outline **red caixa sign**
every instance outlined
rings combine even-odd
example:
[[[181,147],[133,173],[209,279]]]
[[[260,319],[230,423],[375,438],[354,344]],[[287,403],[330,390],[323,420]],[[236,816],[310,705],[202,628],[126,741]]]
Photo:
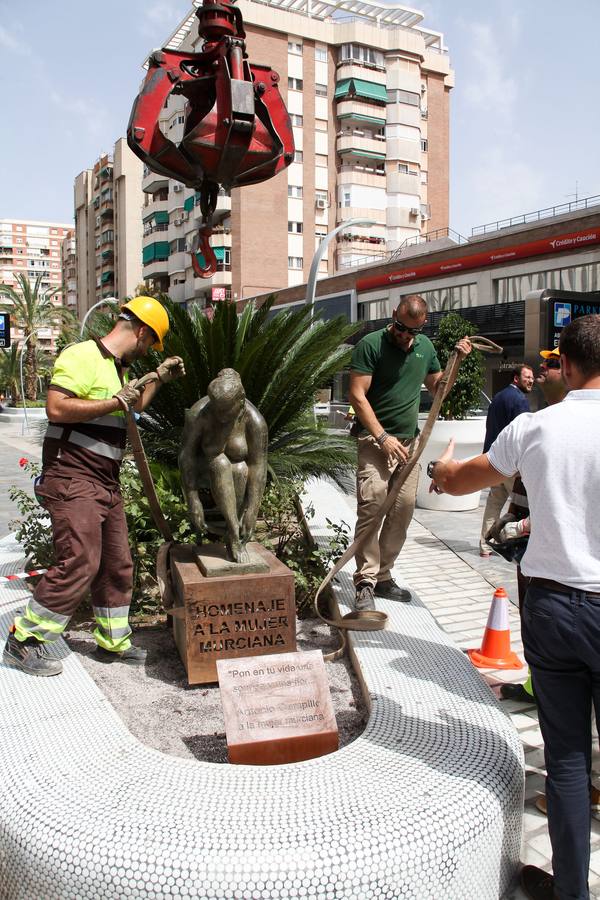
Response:
[[[211,294],[211,302],[224,301],[226,298],[226,287],[213,287]]]
[[[455,258],[445,259],[440,261],[390,272],[356,280],[356,290],[360,293],[386,286],[391,286],[441,275],[505,263],[530,257],[570,250],[600,243],[600,228],[593,228],[517,245]]]

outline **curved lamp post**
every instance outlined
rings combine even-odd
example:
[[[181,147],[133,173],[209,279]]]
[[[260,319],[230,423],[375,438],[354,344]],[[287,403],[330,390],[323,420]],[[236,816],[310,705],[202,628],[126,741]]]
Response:
[[[106,305],[111,302],[119,302],[117,297],[106,297],[92,305],[87,311],[84,316],[81,327],[80,333],[80,337],[83,336],[84,331],[87,320],[92,312],[97,308],[102,305]]]
[[[314,303],[317,277],[319,264],[329,244],[338,233],[353,225],[370,226],[376,224],[374,220],[354,218],[346,221],[328,233],[323,239],[319,245],[313,257],[307,285],[306,304]]]

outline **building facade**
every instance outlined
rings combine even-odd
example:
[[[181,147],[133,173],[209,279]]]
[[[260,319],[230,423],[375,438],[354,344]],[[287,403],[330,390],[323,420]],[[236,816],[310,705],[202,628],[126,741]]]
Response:
[[[145,208],[144,278],[179,301],[209,302],[229,297],[237,299],[306,282],[315,248],[330,230],[352,219],[369,220],[372,225],[348,225],[320,264],[320,277],[382,255],[422,232],[447,229],[449,200],[448,143],[449,95],[454,80],[442,34],[422,27],[423,13],[402,6],[381,4],[366,0],[294,0],[293,5],[286,0],[238,0],[245,21],[247,50],[251,62],[269,64],[280,75],[280,88],[291,118],[296,148],[294,160],[283,174],[259,185],[236,189],[219,197],[213,243],[219,266],[211,280],[193,276],[190,253],[196,249],[195,237],[201,218],[198,195],[181,185],[146,171],[143,185],[149,199]],[[180,141],[187,124],[183,97],[171,97],[162,112],[161,127],[170,140]],[[193,11],[164,45],[171,49],[201,50]]]
[[[144,200],[142,189],[142,164],[129,149],[125,139],[119,139],[115,144],[113,154],[103,154],[90,169],[86,169],[76,177],[74,186],[77,313],[80,319],[97,302],[104,298],[112,297],[123,298],[134,293],[136,288],[142,281],[142,223],[141,212]]]
[[[326,319],[342,314],[350,321],[361,322],[363,332],[385,327],[402,296],[412,293],[420,294],[427,302],[429,311],[426,333],[434,338],[440,320],[449,312],[456,312],[477,326],[479,332],[500,344],[504,350],[502,357],[487,357],[486,393],[491,396],[502,384],[502,370],[523,359],[533,364],[539,362],[535,337],[539,334],[538,323],[528,320],[532,313],[526,309],[526,297],[549,290],[600,294],[600,197],[593,197],[552,209],[529,213],[506,223],[474,229],[469,240],[460,237],[429,240],[426,235],[374,266],[360,266],[317,282],[315,307]],[[306,285],[278,292],[275,310],[290,308],[305,303]],[[253,299],[259,304],[268,296],[264,294]]]
[[[69,224],[12,219],[0,219],[0,283],[18,289],[16,276],[20,274],[26,276],[33,287],[39,275],[42,276],[40,287],[42,291],[55,291],[52,302],[58,306],[63,305],[63,279],[61,249],[65,237],[73,225]],[[38,331],[38,342],[43,349],[53,350],[59,329],[54,328],[43,328]],[[16,341],[21,340],[23,336],[22,330],[13,323],[12,332],[12,339]]]
[[[76,244],[75,229],[71,228],[67,232],[62,242],[61,249],[62,277],[63,277],[62,288],[63,302],[76,316],[77,312],[77,291]]]

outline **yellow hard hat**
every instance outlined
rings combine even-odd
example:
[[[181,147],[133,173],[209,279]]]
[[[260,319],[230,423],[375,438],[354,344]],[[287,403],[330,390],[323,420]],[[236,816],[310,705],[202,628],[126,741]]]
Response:
[[[549,350],[540,350],[540,356],[546,359],[553,358],[560,359],[560,351],[558,347],[553,348],[555,349]]]
[[[152,297],[144,296],[137,296],[121,306],[121,309],[127,309],[138,319],[153,330],[157,336],[157,341],[152,345],[154,349],[161,351],[164,349],[163,344],[163,340],[169,329],[169,321],[167,313],[161,303]]]

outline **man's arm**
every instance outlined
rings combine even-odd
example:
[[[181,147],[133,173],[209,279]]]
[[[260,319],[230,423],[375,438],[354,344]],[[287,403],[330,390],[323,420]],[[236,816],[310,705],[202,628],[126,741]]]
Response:
[[[73,396],[69,396],[52,387],[48,391],[46,406],[46,411],[49,421],[59,424],[71,424],[79,422],[85,422],[114,412],[122,408],[118,400],[114,397],[103,400],[88,400]]]
[[[482,454],[467,461],[457,461],[452,458],[455,442],[451,439],[446,449],[433,468],[432,488],[439,488],[439,493],[445,493],[458,496],[475,492],[484,488],[500,484],[509,476],[496,470],[489,461],[487,454]]]
[[[372,375],[350,371],[349,399],[362,426],[376,439],[385,431],[366,396],[372,381]],[[405,460],[408,455],[408,451],[395,436],[388,435],[381,448],[389,459],[396,459]]]

